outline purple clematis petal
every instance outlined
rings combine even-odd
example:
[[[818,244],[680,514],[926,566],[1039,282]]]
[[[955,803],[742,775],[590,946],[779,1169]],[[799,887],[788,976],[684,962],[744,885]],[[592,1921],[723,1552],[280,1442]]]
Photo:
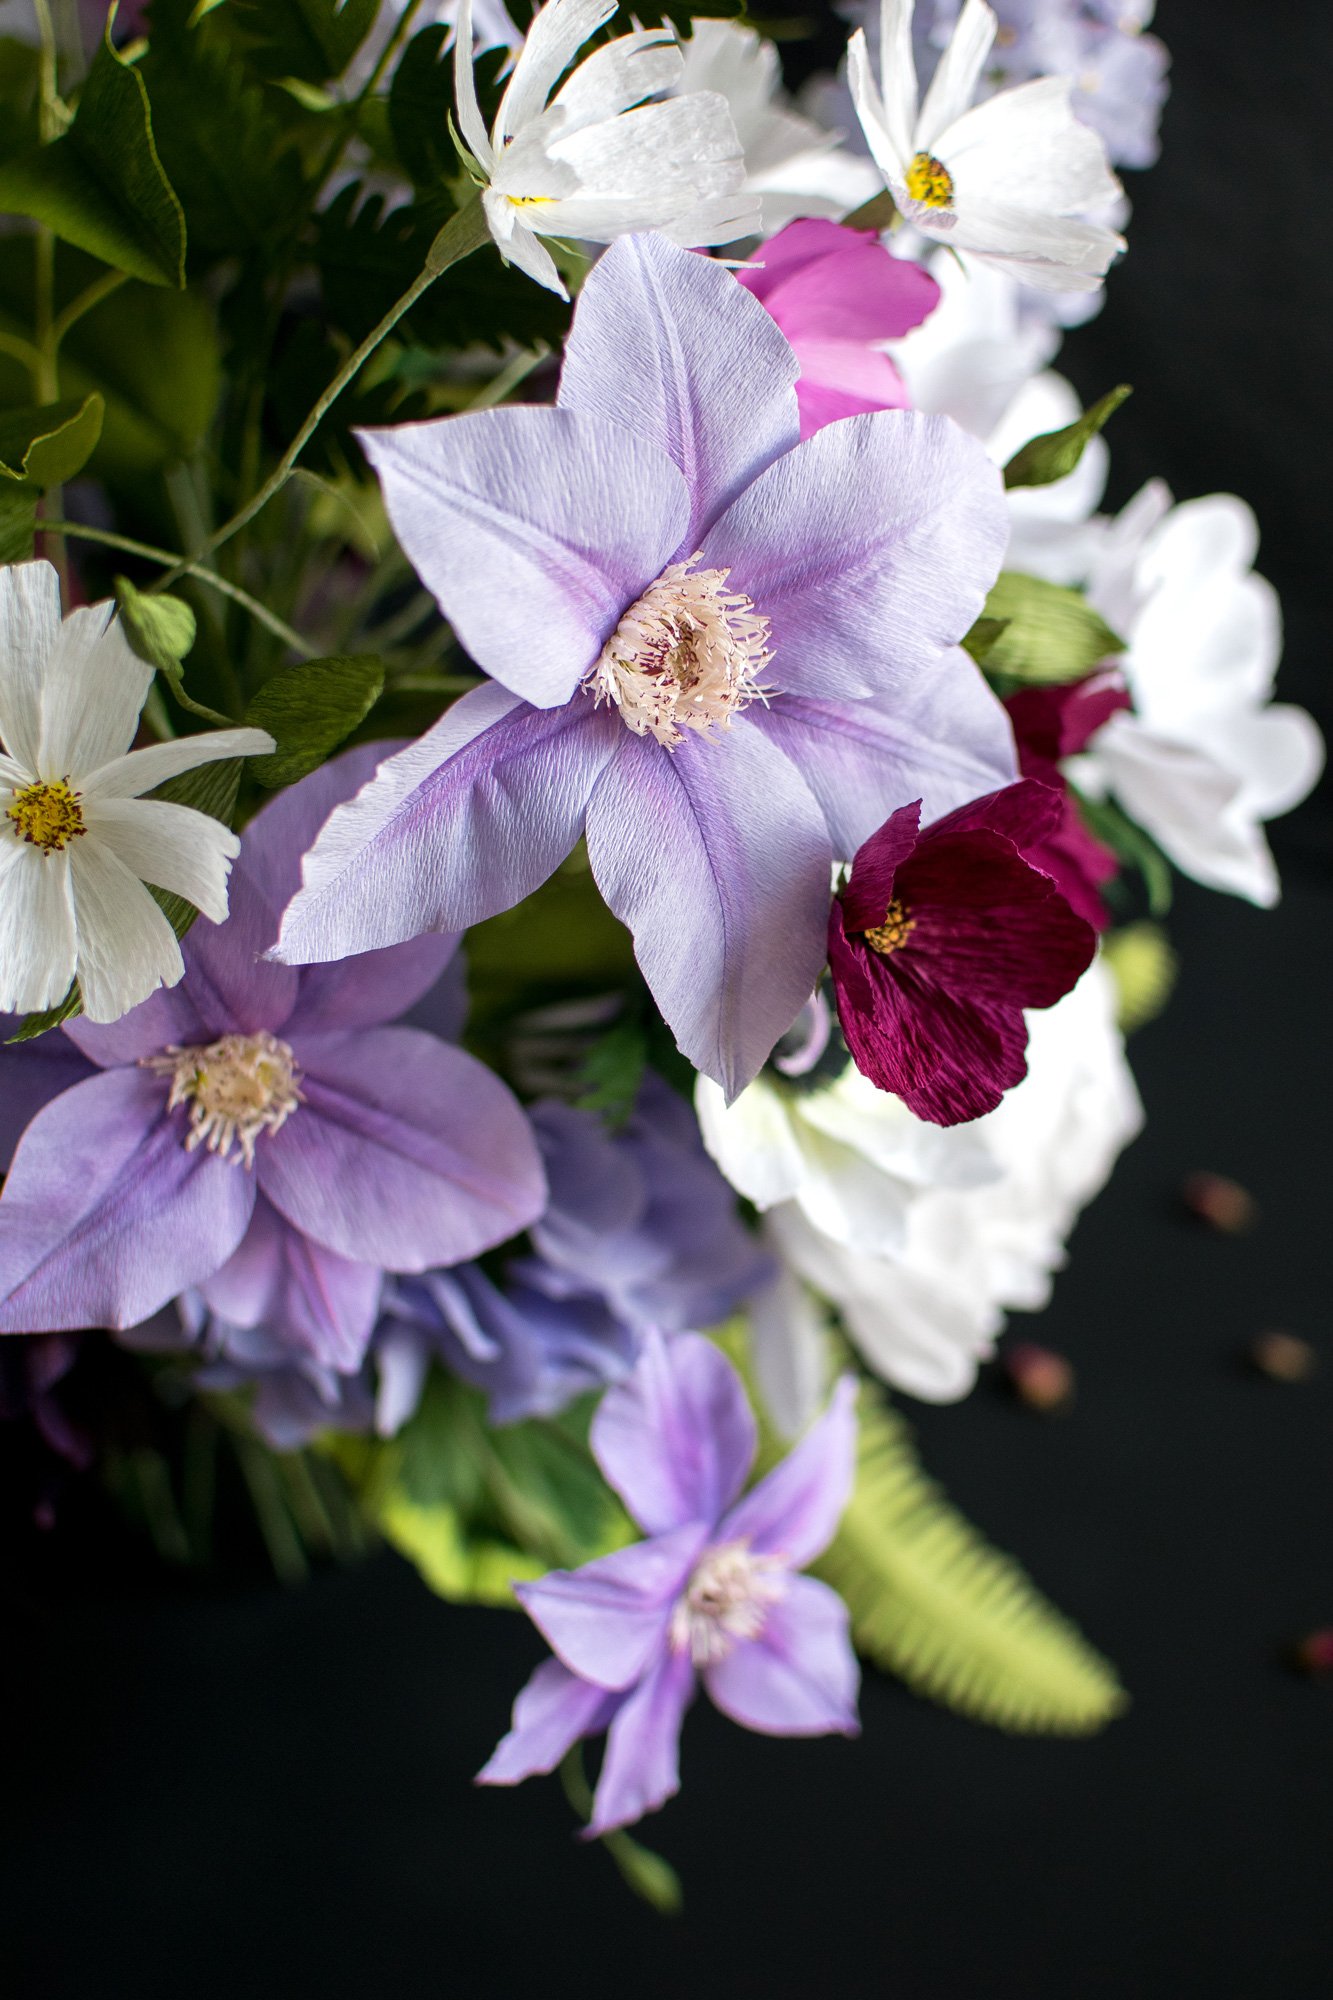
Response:
[[[672,1608],[708,1538],[708,1523],[696,1521],[665,1535],[621,1549],[572,1571],[553,1571],[537,1581],[515,1584],[515,1594],[556,1654],[571,1671],[607,1690],[624,1690],[637,1682],[664,1649]]]
[[[729,589],[744,592],[771,623],[773,660],[767,676],[773,688],[822,700],[894,693],[937,668],[941,652],[958,644],[978,616],[1003,559],[1010,529],[1000,475],[980,444],[946,419],[898,410],[859,415],[828,426],[768,467],[715,524],[703,540],[703,566],[730,568]]]
[[[592,872],[608,905],[634,934],[636,957],[682,1052],[733,1098],[751,1081],[811,994],[826,956],[819,930],[830,898],[831,851],[822,815],[796,770],[747,719],[734,720],[721,744],[687,740],[672,754],[649,738],[623,736],[620,752],[602,775],[587,809],[587,841]]]
[[[197,1287],[208,1307],[232,1327],[251,1328],[267,1324],[281,1328],[285,1347],[340,1373],[352,1373],[360,1366],[376,1324],[383,1281],[379,1267],[342,1258],[289,1227],[262,1195],[257,1200],[247,1233],[229,1261]]]
[[[62,1033],[49,1033],[24,1043],[6,1045],[4,1038],[19,1029],[19,1018],[0,1014],[0,1174],[6,1170],[25,1128],[41,1109],[62,1092],[92,1075],[92,1066]]]
[[[265,956],[278,935],[280,911],[249,873],[244,850],[232,870],[229,887],[229,916],[221,926],[201,917],[191,929],[183,947],[188,997],[205,1026],[204,1041],[227,1032],[282,1031],[296,1003],[299,976],[289,967],[268,961]]]
[[[566,408],[508,408],[357,433],[382,484],[385,502],[400,543],[476,663],[522,698],[543,709],[567,702],[626,609],[664,568],[685,535],[691,504],[685,481],[666,453],[609,420]]]
[[[685,1332],[666,1342],[660,1334],[648,1334],[632,1378],[606,1393],[593,1420],[589,1440],[601,1471],[639,1525],[649,1534],[661,1534],[692,1522],[716,1523],[739,1494],[754,1458],[757,1437],[755,1421],[735,1369],[715,1345],[700,1335]]]
[[[826,1585],[813,1578],[795,1575],[786,1579],[783,1599],[770,1608],[760,1637],[740,1644],[726,1657],[704,1669],[706,1691],[717,1707],[743,1726],[764,1734],[794,1736],[840,1733],[853,1737],[859,1733],[856,1705],[860,1674],[850,1641],[848,1609],[841,1598]]]
[[[245,1232],[255,1197],[254,1177],[202,1150],[186,1152],[181,1118],[166,1118],[163,1080],[136,1070],[102,1072],[66,1091],[33,1119],[17,1149],[0,1201],[0,1332],[65,1330],[89,1326],[128,1327],[148,1318],[170,1299],[216,1269],[233,1251]]]
[[[546,1194],[545,1178],[527,1120],[507,1088],[482,1063],[418,1030],[389,1027],[347,1035],[295,1037],[291,1045],[302,1075],[303,1106],[257,1151],[256,1172],[260,1187],[284,1217],[319,1243],[345,1257],[403,1271],[418,1271],[470,1257],[523,1229],[540,1213]]]
[[[637,235],[620,239],[605,252],[582,287],[568,341],[557,401],[559,407],[591,414],[624,426],[668,456],[683,473],[691,494],[691,517],[678,545],[683,556],[692,554],[705,530],[764,468],[798,441],[797,358],[773,319],[725,267],[701,256],[682,259],[678,250],[660,235]]]
[[[894,807],[920,795],[926,819],[941,816],[980,794],[1011,783],[1017,774],[1012,732],[1003,708],[970,658],[959,648],[946,653],[886,710],[871,702],[826,702],[782,695],[773,700],[763,716],[763,731],[796,767],[825,814],[836,858],[848,861]]]
[[[457,931],[511,906],[540,886],[566,857],[582,832],[586,803],[604,767],[626,735],[617,715],[581,700],[559,710],[536,710],[492,683],[470,691],[418,742],[385,763],[369,787],[333,813],[304,864],[304,886],[287,911],[275,956],[287,962],[328,961],[402,942],[424,931]]]
[[[696,1692],[696,1676],[687,1654],[667,1652],[618,1710],[610,1725],[603,1764],[594,1798],[594,1810],[584,1838],[594,1838],[635,1821],[664,1804],[679,1789],[678,1760],[679,1735],[685,1712]]]
[[[115,1068],[158,1053],[170,1044],[185,1046],[209,1040],[210,1033],[183,982],[172,988],[159,990],[119,1020],[109,1024],[93,1023],[83,1014],[64,1024],[61,1031],[91,1063],[100,1068]]]
[[[753,1554],[779,1556],[793,1569],[804,1568],[829,1545],[851,1494],[855,1473],[857,1429],[855,1377],[842,1377],[826,1410],[791,1452],[749,1492],[718,1526],[716,1537],[719,1542],[743,1541]]]
[[[624,1699],[574,1675],[554,1659],[540,1664],[513,1704],[512,1727],[477,1776],[477,1784],[515,1785],[530,1776],[554,1770],[574,1743],[605,1728]]]

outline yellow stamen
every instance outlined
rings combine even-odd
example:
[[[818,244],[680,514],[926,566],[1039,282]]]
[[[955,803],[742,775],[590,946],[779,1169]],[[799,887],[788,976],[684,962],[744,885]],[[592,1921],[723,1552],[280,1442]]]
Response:
[[[909,915],[907,908],[900,900],[894,899],[889,905],[883,923],[864,932],[867,943],[880,955],[887,956],[902,947],[911,931],[915,928],[915,919]]]
[[[928,207],[945,209],[952,206],[954,191],[953,178],[941,161],[925,151],[916,154],[909,166],[905,178],[906,190],[913,199]]]
[[[514,208],[531,208],[541,206],[552,205],[555,198],[535,195],[527,196],[520,196],[508,195],[508,199]]]
[[[83,834],[86,829],[79,801],[81,795],[71,789],[67,779],[46,782],[36,781],[15,792],[4,816],[13,824],[16,836],[48,853],[62,850],[70,840]]]

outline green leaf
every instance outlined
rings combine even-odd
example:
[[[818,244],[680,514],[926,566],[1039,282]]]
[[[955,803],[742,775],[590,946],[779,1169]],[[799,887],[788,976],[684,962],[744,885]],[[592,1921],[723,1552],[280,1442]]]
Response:
[[[37,145],[40,135],[40,57],[37,45],[2,36],[0,40],[0,159],[6,159]]]
[[[1045,1599],[1013,1560],[988,1546],[922,1471],[906,1425],[874,1386],[862,1385],[857,1476],[853,1496],[831,1547],[813,1567],[847,1602],[860,1651],[924,1695],[974,1719],[1020,1733],[1078,1735],[1096,1732],[1122,1711],[1127,1700],[1113,1669]]]
[[[474,1030],[538,1004],[621,989],[637,981],[631,935],[610,912],[595,885],[581,846],[540,889],[513,909],[472,928],[468,937],[468,979]]]
[[[583,1063],[580,1079],[581,1091],[575,1101],[578,1108],[597,1112],[612,1131],[624,1125],[632,1114],[648,1059],[648,1038],[642,1021],[633,1013],[628,1013],[594,1043]]]
[[[1007,628],[1009,620],[983,616],[977,619],[960,643],[978,665],[985,665],[992,651]]]
[[[163,169],[155,147],[148,94],[141,74],[117,54],[109,39],[109,28],[85,81],[74,120],[65,134],[50,144],[31,148],[0,165],[0,208],[44,223],[59,237],[149,284],[184,287],[186,227],[182,207]]]
[[[411,37],[394,71],[389,97],[389,120],[392,142],[413,182],[419,187],[436,187],[457,173],[458,161],[448,127],[453,108],[452,57],[450,30],[437,24]]]
[[[102,397],[94,392],[79,402],[72,400],[0,413],[0,476],[16,481],[26,480],[38,488],[57,486],[74,477],[85,465],[100,438],[105,406]]]
[[[1130,385],[1120,385],[1099,400],[1070,425],[1057,431],[1037,436],[1024,445],[1004,467],[1004,481],[1006,488],[1043,486],[1064,478],[1076,468],[1090,439],[1101,431],[1106,423],[1132,392]]]
[[[1076,799],[1079,811],[1092,834],[1142,877],[1151,916],[1162,917],[1169,912],[1173,899],[1173,878],[1171,864],[1151,836],[1129,818],[1115,802],[1109,799],[1092,800],[1070,785],[1071,795]]]
[[[987,598],[983,622],[1003,626],[989,641],[984,655],[986,671],[1014,684],[1051,684],[1078,680],[1109,657],[1124,651],[1124,644],[1079,592],[1016,572],[1002,572]]]
[[[229,11],[242,34],[257,71],[274,82],[293,78],[308,84],[320,84],[340,78],[374,23],[381,0],[231,0]]]
[[[26,486],[7,486],[0,483],[0,563],[9,564],[30,560],[33,556],[36,518],[36,490]]]
[[[293,782],[317,768],[357,727],[377,701],[384,685],[384,665],[377,655],[365,654],[317,659],[286,668],[263,686],[250,702],[246,723],[269,731],[278,746],[270,755],[254,760],[253,773],[260,783],[273,789]]]

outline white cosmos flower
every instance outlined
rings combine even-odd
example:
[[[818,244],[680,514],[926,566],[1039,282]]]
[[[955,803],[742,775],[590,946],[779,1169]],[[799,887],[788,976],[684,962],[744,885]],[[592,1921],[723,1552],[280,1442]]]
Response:
[[[565,297],[565,289],[541,235],[607,243],[628,232],[658,229],[685,247],[729,242],[758,231],[758,201],[742,190],[745,172],[741,146],[725,100],[714,92],[697,92],[646,105],[643,100],[674,88],[684,61],[669,28],[631,33],[595,50],[555,89],[580,47],[616,12],[615,0],[550,0],[537,14],[517,58],[489,135],[481,116],[473,74],[470,0],[460,0],[455,48],[455,82],[460,131],[484,179],[483,208],[501,255],[539,283]]]
[[[216,923],[227,916],[227,876],[240,844],[229,830],[201,812],[141,795],[200,764],[273,750],[273,738],[255,728],[218,731],[130,751],[153,674],[129,647],[109,603],[77,610],[62,620],[58,577],[51,564],[38,561],[0,569],[0,941],[0,1012],[19,1013],[56,1006],[77,974],[85,1012],[93,1021],[115,1021],[161,985],[174,985],[183,975],[182,953],[170,924],[144,883],[184,897]]]
[[[790,107],[782,90],[779,55],[772,41],[732,21],[699,18],[692,22],[690,39],[683,44],[684,66],[676,92],[717,91],[728,104],[745,157],[744,190],[761,198],[761,230],[766,237],[797,217],[843,217],[879,192],[881,181],[872,161],[841,146],[840,136]]]
[[[1070,775],[1095,797],[1112,791],[1130,817],[1149,832],[1177,867],[1198,881],[1271,907],[1280,887],[1262,823],[1289,810],[1308,794],[1324,764],[1324,744],[1314,720],[1300,707],[1269,702],[1281,649],[1281,615],[1275,591],[1252,567],[1259,542],[1251,508],[1234,496],[1217,494],[1174,506],[1167,486],[1151,481],[1113,523],[1101,523],[1102,538],[1087,579],[1089,600],[1129,645],[1120,662],[1135,706],[1111,719],[1070,767]]]
[[[951,1401],[967,1393],[1010,1308],[1037,1310],[1049,1300],[1052,1274],[1065,1262],[1065,1242],[1079,1211],[1104,1184],[1119,1152],[1141,1127],[1142,1111],[1115,1021],[1114,982],[1099,960],[1055,1007],[1029,1014],[1028,1076],[970,1130],[991,1162],[991,1178],[974,1186],[925,1188],[906,1206],[904,1239],[896,1250],[877,1254],[865,1242],[846,1243],[818,1229],[801,1201],[789,1201],[770,1210],[765,1227],[769,1243],[787,1269],[835,1306],[869,1364],[892,1384],[928,1401]],[[811,1379],[809,1309],[790,1304],[785,1323],[777,1308],[784,1294],[770,1298],[762,1324],[763,1339],[784,1349],[767,1360],[768,1378],[787,1385]],[[785,1419],[809,1414],[783,1405]]]
[[[900,211],[920,231],[964,253],[998,264],[1029,285],[1052,291],[1095,291],[1112,258],[1125,244],[1119,235],[1086,216],[1119,196],[1119,184],[1108,167],[1102,141],[1070,108],[1071,79],[1045,76],[974,104],[972,100],[997,31],[996,15],[982,0],[967,0],[925,96],[920,102],[912,42],[913,0],[881,0],[881,84],[874,77],[864,30],[857,30],[848,47],[849,85],[866,140]]]

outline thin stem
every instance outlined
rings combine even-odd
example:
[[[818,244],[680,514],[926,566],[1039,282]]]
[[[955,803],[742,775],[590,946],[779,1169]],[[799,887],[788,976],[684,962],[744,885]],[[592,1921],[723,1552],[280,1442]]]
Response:
[[[196,551],[152,587],[157,590],[165,589],[245,527],[288,482],[302,453],[330,409],[393,329],[445,270],[480,247],[487,240],[488,232],[478,195],[456,214],[437,236],[422,271],[350,357],[318,399],[276,467],[258,491]]]
[[[57,353],[66,335],[82,317],[128,281],[128,274],[121,271],[109,270],[91,284],[56,315],[50,327],[50,343],[53,354]]]
[[[510,359],[470,402],[468,408],[474,410],[490,408],[499,404],[524,382],[531,373],[551,356],[552,350],[546,342],[540,341],[532,349],[522,350]]]
[[[39,38],[39,133],[42,144],[47,144],[59,135],[61,123],[58,107],[57,42],[48,0],[33,0]]]
[[[188,575],[234,601],[304,659],[317,657],[316,651],[296,632],[246,591],[195,560],[183,559],[177,552],[158,548],[113,532],[76,522],[57,520],[43,524],[51,531],[114,548],[147,561],[173,566],[172,575],[178,577]]]
[[[40,350],[32,343],[20,336],[0,331],[0,353],[8,354],[21,363],[28,371],[31,380],[34,397],[39,397],[41,376],[44,366],[44,359]]]

